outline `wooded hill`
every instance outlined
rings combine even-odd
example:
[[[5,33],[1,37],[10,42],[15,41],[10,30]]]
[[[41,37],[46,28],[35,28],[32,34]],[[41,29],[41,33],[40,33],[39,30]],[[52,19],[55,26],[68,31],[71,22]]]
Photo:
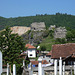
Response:
[[[11,26],[30,26],[31,23],[36,22],[45,22],[47,28],[48,27],[51,25],[56,25],[57,27],[60,26],[71,27],[69,28],[75,29],[75,16],[71,15],[65,14],[56,13],[55,15],[50,15],[46,14],[42,15],[43,14],[40,15],[38,14],[35,16],[21,17],[12,18],[8,18],[0,17],[0,30],[6,28],[4,27],[8,25]]]

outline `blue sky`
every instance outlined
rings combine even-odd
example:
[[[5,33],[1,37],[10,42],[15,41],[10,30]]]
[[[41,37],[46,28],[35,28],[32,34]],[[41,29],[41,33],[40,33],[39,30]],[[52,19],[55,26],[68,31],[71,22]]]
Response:
[[[70,15],[75,15],[75,0],[0,0],[0,16],[8,18],[13,17],[17,17],[21,16],[19,17],[26,16],[35,16],[37,14],[54,14],[58,12],[63,13],[72,14]]]

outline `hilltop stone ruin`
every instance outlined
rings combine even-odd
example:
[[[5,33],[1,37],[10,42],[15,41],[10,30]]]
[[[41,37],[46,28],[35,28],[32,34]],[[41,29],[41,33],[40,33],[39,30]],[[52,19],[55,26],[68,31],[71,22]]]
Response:
[[[42,31],[46,29],[45,24],[46,23],[42,22],[37,23],[39,22],[35,22],[31,24],[31,31]]]
[[[52,30],[56,28],[56,25],[50,25],[49,30]]]
[[[54,33],[54,37],[55,39],[58,38],[65,38],[66,36],[67,31],[65,27],[59,27],[55,29]]]

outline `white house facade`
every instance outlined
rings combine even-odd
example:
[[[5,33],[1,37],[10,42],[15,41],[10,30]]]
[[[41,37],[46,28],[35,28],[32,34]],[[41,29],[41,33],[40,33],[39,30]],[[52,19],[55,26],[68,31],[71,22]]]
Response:
[[[27,50],[28,56],[28,57],[32,57],[32,58],[36,57],[36,50],[34,49],[29,49]]]
[[[29,44],[26,44],[28,57],[31,58],[35,58],[36,56],[36,47],[33,46]]]

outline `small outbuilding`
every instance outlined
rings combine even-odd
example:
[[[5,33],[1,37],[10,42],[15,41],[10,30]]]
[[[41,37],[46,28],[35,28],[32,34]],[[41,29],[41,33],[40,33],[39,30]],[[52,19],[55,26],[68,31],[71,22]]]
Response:
[[[26,44],[25,46],[27,49],[27,53],[29,58],[35,58],[36,56],[36,47],[34,47],[34,46],[30,44]]]

